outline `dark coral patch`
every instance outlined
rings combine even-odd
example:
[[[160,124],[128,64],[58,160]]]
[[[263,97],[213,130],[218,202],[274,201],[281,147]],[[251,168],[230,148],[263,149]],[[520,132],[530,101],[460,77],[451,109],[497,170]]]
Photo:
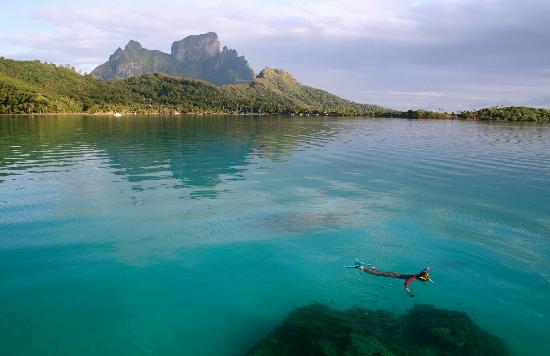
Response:
[[[440,309],[427,305],[417,305],[407,314],[401,315],[379,310],[371,311],[360,308],[355,308],[345,311],[338,311],[321,304],[314,304],[297,309],[290,313],[287,319],[266,338],[260,342],[249,351],[248,355],[260,356],[277,355],[325,355],[329,356],[394,355],[509,355],[508,351],[501,340],[478,327],[465,313]]]

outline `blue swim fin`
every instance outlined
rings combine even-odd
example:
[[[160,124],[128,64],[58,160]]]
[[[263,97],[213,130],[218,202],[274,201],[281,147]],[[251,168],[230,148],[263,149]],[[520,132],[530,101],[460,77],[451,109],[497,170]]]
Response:
[[[355,257],[356,263],[354,265],[350,266],[343,266],[346,268],[358,268],[360,266],[372,266],[372,265],[361,261],[356,258]]]

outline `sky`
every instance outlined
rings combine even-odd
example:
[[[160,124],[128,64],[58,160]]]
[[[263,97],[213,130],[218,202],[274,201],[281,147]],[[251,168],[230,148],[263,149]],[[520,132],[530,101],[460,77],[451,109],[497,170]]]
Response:
[[[0,56],[17,59],[34,59],[61,64],[70,64],[83,72],[88,72],[108,59],[109,55],[132,39],[139,41],[144,47],[169,52],[172,42],[190,35],[213,31],[218,33],[221,43],[243,54],[257,73],[265,67],[284,68],[305,84],[326,90],[345,98],[364,103],[373,103],[397,109],[425,109],[455,111],[497,105],[519,105],[550,107],[550,0],[313,0],[229,0],[223,1],[197,0],[114,0],[22,0],[2,5],[0,16]]]

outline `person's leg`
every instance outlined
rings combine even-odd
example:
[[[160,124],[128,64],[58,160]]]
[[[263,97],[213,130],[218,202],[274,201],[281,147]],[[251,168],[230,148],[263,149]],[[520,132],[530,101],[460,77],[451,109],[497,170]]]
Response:
[[[362,267],[361,269],[365,272],[373,275],[378,276],[393,278],[400,278],[402,275],[398,272],[387,272],[379,271],[374,268]]]

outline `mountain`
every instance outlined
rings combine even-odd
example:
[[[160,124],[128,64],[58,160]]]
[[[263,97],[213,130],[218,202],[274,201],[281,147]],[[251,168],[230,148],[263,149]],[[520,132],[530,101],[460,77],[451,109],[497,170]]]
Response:
[[[225,86],[223,89],[228,93],[229,97],[238,99],[241,104],[255,112],[302,113],[349,115],[355,115],[359,113],[370,116],[391,111],[376,105],[360,104],[343,99],[325,91],[307,86],[300,83],[289,73],[280,69],[265,68],[250,82],[246,84]]]
[[[217,34],[213,32],[189,36],[172,44],[170,54],[159,51],[143,48],[139,42],[131,40],[123,49],[119,48],[110,56],[108,61],[94,69],[90,74],[96,78],[105,80],[112,79],[123,79],[150,73],[162,73],[173,76],[205,80],[217,85],[231,84],[248,81],[254,79],[254,73],[243,56],[239,56],[236,50],[225,47],[220,51],[220,44]]]
[[[42,63],[38,61],[19,61],[0,58],[0,114],[19,113],[83,112],[90,113],[118,111],[144,113],[171,112],[194,113],[254,113],[344,115],[362,115],[375,116],[394,112],[375,105],[355,103],[338,97],[325,91],[302,85],[287,72],[268,68],[264,69],[259,75],[249,82],[219,87],[205,81],[173,77],[158,73],[150,74],[119,80],[100,80],[90,75],[81,75],[71,68]],[[188,52],[181,55],[191,57],[204,54]]]
[[[389,116],[413,119],[457,119],[550,122],[550,109],[523,107],[496,107],[450,114],[441,112],[414,110],[400,112],[369,104],[360,104],[343,99],[322,90],[302,85],[289,73],[282,70],[266,68],[250,82],[219,87],[205,81],[180,78],[157,73],[119,80],[99,80],[90,75],[81,75],[72,68],[33,61],[17,61],[0,57],[0,114],[61,113],[107,113],[115,111],[130,113],[205,113],[228,114],[243,113],[368,116],[385,117]]]

